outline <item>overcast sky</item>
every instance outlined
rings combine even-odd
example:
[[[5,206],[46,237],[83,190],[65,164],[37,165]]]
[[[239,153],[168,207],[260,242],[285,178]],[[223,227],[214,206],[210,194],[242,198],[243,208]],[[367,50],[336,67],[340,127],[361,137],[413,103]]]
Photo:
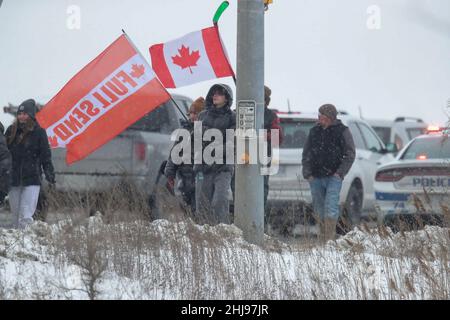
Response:
[[[355,115],[359,115],[359,105],[365,118],[392,119],[397,116],[417,116],[429,122],[444,123],[446,119],[444,111],[450,96],[450,0],[275,0],[265,16],[265,81],[273,90],[271,107],[286,111],[288,98],[293,111],[315,111],[321,104],[329,102]],[[221,0],[70,0],[4,0],[0,8],[0,107],[10,102],[17,104],[31,96],[44,104],[59,91],[66,82],[120,35],[123,27],[150,63],[148,49],[150,45],[170,40],[211,25],[212,17]],[[220,21],[220,30],[232,64],[236,67],[237,0],[230,0],[230,6]],[[192,85],[171,91],[187,95],[193,98],[206,94],[209,87],[217,81],[229,84],[235,90],[234,82],[229,77]],[[68,29],[67,24],[75,16],[67,11],[72,4],[80,9],[80,29]],[[11,118],[0,111],[0,119],[6,125],[11,122]]]

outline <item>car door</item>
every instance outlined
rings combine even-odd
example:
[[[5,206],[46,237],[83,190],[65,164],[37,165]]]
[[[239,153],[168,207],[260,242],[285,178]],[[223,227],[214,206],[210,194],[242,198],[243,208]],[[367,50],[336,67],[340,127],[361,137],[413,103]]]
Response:
[[[368,184],[368,175],[366,174],[367,166],[367,160],[369,156],[364,138],[363,137],[360,129],[357,125],[355,121],[349,121],[347,124],[349,128],[352,135],[355,146],[355,160],[346,179],[344,179],[343,189],[343,193],[340,198],[345,201],[346,196],[351,185],[355,179],[360,179],[362,184],[364,194],[363,195],[363,211],[367,209],[366,200],[367,196],[366,195],[367,191],[366,184]]]
[[[393,160],[393,155],[384,153],[385,147],[377,135],[369,126],[362,122],[358,121],[356,124],[360,131],[364,140],[365,148],[359,152],[357,156],[364,170],[364,199],[365,207],[370,208],[375,205],[374,183],[375,179],[376,170],[378,166],[390,160]]]

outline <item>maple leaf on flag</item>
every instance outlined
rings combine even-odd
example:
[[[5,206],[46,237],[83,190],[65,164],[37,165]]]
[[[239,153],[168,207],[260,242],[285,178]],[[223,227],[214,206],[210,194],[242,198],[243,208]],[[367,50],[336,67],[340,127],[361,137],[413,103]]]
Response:
[[[133,64],[132,67],[132,72],[130,72],[130,75],[135,78],[139,78],[145,73],[145,69],[144,65],[140,64],[142,65]]]
[[[199,51],[192,51],[192,53],[189,53],[190,50],[189,47],[182,46],[179,50],[178,48],[179,55],[172,56],[173,63],[179,65],[182,69],[189,68],[191,74],[193,73],[191,67],[196,66],[197,66],[197,62],[200,58]]]

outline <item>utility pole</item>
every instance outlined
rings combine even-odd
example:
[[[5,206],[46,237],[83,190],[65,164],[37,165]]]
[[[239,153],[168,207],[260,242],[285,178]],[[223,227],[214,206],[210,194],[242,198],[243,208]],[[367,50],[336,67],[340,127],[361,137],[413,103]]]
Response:
[[[243,231],[244,239],[255,244],[262,244],[264,233],[263,177],[260,172],[258,154],[250,152],[250,143],[256,141],[259,129],[263,128],[264,106],[264,2],[260,0],[238,0],[237,36],[237,130],[237,143],[246,143],[246,154],[239,154],[239,148],[235,160],[246,159],[247,164],[236,164],[235,169],[235,225]],[[255,129],[255,134],[250,137],[243,136],[242,132],[248,129]]]

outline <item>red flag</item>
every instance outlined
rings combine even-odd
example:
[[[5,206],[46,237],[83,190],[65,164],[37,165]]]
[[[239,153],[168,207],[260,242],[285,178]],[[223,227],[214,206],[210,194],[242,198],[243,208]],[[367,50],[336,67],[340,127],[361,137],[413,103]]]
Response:
[[[150,47],[150,53],[152,62],[152,66],[158,77],[166,88],[174,88],[192,84],[194,83],[221,77],[234,76],[234,73],[230,65],[219,35],[218,28],[216,27],[205,28],[200,31],[190,33],[178,39],[162,44],[157,44]]]
[[[61,147],[67,147],[66,163],[71,164],[84,158],[120,133],[143,116],[168,100],[170,96],[155,76],[154,72],[145,60],[123,34],[96,58],[75,75],[45,106],[37,115],[38,122],[46,131],[52,148]]]

